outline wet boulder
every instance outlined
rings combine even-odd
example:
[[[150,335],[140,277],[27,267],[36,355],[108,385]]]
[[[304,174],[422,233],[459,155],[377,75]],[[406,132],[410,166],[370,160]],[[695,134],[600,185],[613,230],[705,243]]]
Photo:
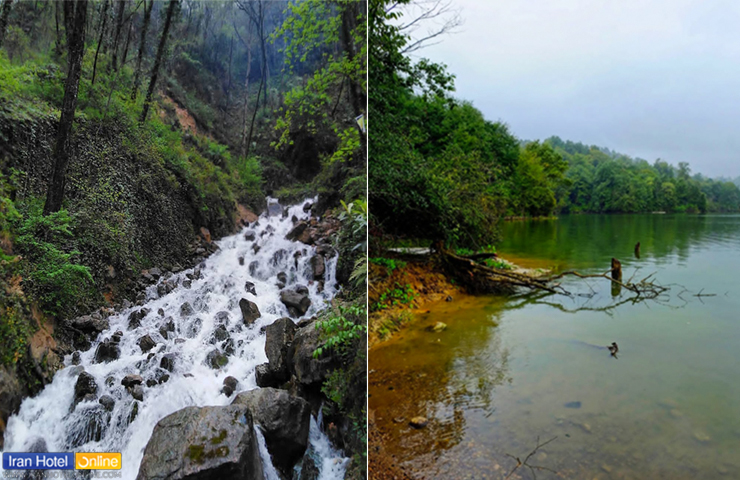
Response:
[[[248,241],[254,241],[256,238],[256,234],[255,232],[250,230],[250,231],[245,232],[244,237],[245,240]]]
[[[94,399],[98,389],[98,386],[93,376],[89,373],[82,371],[78,377],[74,389],[74,406],[84,400],[90,400]]]
[[[259,267],[259,262],[256,260],[249,263],[248,269],[250,276],[256,277],[257,271]]]
[[[308,310],[311,304],[311,300],[308,296],[308,292],[306,288],[301,286],[297,286],[291,289],[285,289],[280,292],[280,300],[287,308],[292,317],[297,318],[305,314]]]
[[[252,416],[248,408],[242,405],[198,407],[187,407],[164,418],[158,422],[145,449],[136,480],[173,479],[212,480],[227,479],[263,480],[263,471],[257,441],[254,431]]]
[[[283,289],[286,285],[288,280],[287,274],[284,272],[280,272],[277,274],[277,278],[278,282],[276,284],[279,289]]]
[[[244,323],[248,326],[252,325],[255,321],[257,319],[261,317],[261,314],[256,304],[246,299],[241,299],[239,302],[239,306],[241,310],[243,318]]]
[[[247,281],[245,283],[245,290],[246,292],[256,296],[257,295],[255,285],[253,282]]]
[[[150,313],[150,309],[142,308],[131,313],[128,318],[128,329],[131,330],[138,328],[141,324],[141,320]]]
[[[274,464],[289,479],[294,466],[303,456],[307,448],[310,423],[310,405],[300,397],[293,396],[285,391],[272,388],[261,388],[238,394],[231,405],[246,405],[252,413],[254,421],[262,428],[266,443]]]
[[[175,325],[172,317],[167,317],[164,323],[160,326],[159,331],[160,335],[165,339],[168,339],[169,332],[175,332]]]
[[[230,338],[229,332],[224,325],[219,325],[214,331],[212,335],[211,342],[209,343],[214,343],[221,342]]]
[[[95,356],[95,363],[107,363],[116,360],[120,357],[120,348],[115,340],[111,339],[106,339],[98,345],[96,349]]]
[[[149,336],[151,335],[146,335],[142,337],[137,342],[142,352],[145,353],[147,352],[156,346],[156,342]]]
[[[312,269],[313,275],[314,280],[320,280],[324,278],[325,272],[325,261],[323,256],[319,255],[314,255],[310,260],[310,264]]]
[[[223,386],[221,392],[229,398],[235,391],[238,385],[238,381],[235,377],[231,376],[227,376],[223,382]]]
[[[286,381],[280,378],[282,377],[272,370],[268,362],[263,364],[257,365],[255,369],[255,376],[256,384],[260,387],[276,387],[280,385]]]
[[[73,319],[70,323],[72,327],[87,334],[97,334],[106,330],[109,328],[109,321],[99,316],[86,315]]]
[[[291,241],[295,241],[299,239],[308,227],[308,222],[302,221],[296,224],[287,234],[285,238]]]
[[[184,318],[191,316],[195,313],[193,308],[189,302],[186,302],[181,305],[180,310],[180,316]]]
[[[79,351],[75,351],[72,355],[71,362],[72,365],[79,365],[81,362],[81,354]]]
[[[210,351],[206,357],[206,363],[210,368],[215,369],[219,369],[223,367],[228,364],[228,357],[217,349],[215,349]]]
[[[229,313],[226,311],[220,311],[215,314],[214,319],[216,325],[224,325],[222,326],[228,325],[230,317]]]
[[[314,351],[323,344],[320,337],[321,331],[316,328],[316,321],[314,320],[305,324],[296,331],[293,342],[292,353],[292,371],[300,383],[307,386],[321,384],[332,370],[336,367],[336,360],[329,355],[324,355],[314,358]]]
[[[132,387],[127,389],[134,399],[139,401],[143,401],[144,394],[144,390],[142,385],[136,385]]]
[[[176,358],[176,354],[172,353],[168,353],[163,356],[160,362],[160,367],[165,370],[167,370],[172,373],[174,370]]]
[[[99,402],[103,407],[106,411],[113,411],[113,410],[115,406],[115,401],[111,396],[107,395],[104,395],[100,397]]]
[[[121,384],[125,387],[131,387],[137,385],[139,385],[143,383],[143,379],[140,375],[132,374],[128,374],[122,379]]]
[[[266,334],[265,352],[268,358],[270,367],[278,381],[284,382],[290,377],[291,349],[297,327],[290,318],[282,317],[265,328]]]

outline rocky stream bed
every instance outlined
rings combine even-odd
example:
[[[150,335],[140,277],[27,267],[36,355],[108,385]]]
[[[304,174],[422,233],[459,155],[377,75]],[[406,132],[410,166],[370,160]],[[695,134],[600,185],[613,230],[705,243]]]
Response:
[[[269,198],[267,211],[237,234],[212,243],[212,254],[196,267],[175,273],[152,269],[142,274],[146,287],[133,302],[126,301],[117,309],[103,310],[69,321],[76,350],[64,356],[64,366],[38,395],[24,400],[18,412],[8,419],[4,447],[5,452],[39,451],[122,452],[123,479],[210,478],[331,480],[343,478],[348,461],[324,433],[318,389],[333,365],[330,357],[313,358],[320,339],[314,315],[337,293],[335,278],[337,255],[330,240],[339,228],[335,221],[311,218],[311,201],[285,208]]]

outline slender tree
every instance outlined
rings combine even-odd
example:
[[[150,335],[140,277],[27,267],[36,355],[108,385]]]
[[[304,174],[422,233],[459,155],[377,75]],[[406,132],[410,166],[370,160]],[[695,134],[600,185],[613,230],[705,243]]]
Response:
[[[94,85],[96,77],[97,65],[98,57],[101,47],[104,42],[104,35],[106,27],[107,19],[107,12],[109,5],[108,0],[104,0],[104,5],[103,3],[100,25],[100,31],[94,59],[92,76],[91,83]]]
[[[144,7],[144,14],[143,23],[141,31],[140,41],[136,65],[135,69],[134,82],[131,95],[132,100],[136,99],[141,81],[141,66],[145,49],[147,32],[150,21],[154,0],[149,0],[149,6],[147,7],[145,0]]]
[[[8,20],[13,0],[2,0],[2,4],[0,7],[0,49],[2,46],[5,34],[7,28]]]
[[[178,2],[178,0],[170,0],[168,6],[164,27],[160,40],[155,61],[141,115],[138,121],[143,124],[146,120],[156,85],[158,75],[165,53],[167,40],[170,28]]]
[[[119,41],[124,21],[124,16],[125,10],[126,0],[118,0],[118,7],[116,15],[116,25],[113,48],[112,63],[112,67],[113,71],[116,71],[118,67],[118,51]]]
[[[88,0],[64,1],[65,24],[73,27],[67,31],[68,51],[68,72],[56,140],[52,155],[54,164],[52,177],[48,187],[46,200],[43,213],[46,215],[59,211],[62,205],[66,180],[66,172],[70,157],[70,138],[77,101],[82,62],[84,51],[84,35],[87,18]]]

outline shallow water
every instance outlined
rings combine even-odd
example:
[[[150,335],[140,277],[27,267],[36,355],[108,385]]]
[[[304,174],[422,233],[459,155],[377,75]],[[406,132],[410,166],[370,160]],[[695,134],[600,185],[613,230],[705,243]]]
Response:
[[[628,292],[614,292],[607,279],[565,280],[562,285],[581,296],[462,297],[433,306],[396,337],[370,352],[370,406],[381,429],[388,434],[387,450],[420,478],[503,478],[517,465],[512,456],[523,459],[540,443],[557,437],[530,457],[528,464],[546,468],[535,471],[537,478],[602,479],[695,479],[740,478],[740,325],[740,291],[736,277],[740,264],[740,216],[644,216],[574,216],[552,221],[506,223],[503,228],[504,241],[498,246],[502,256],[533,266],[600,274],[609,269],[612,255],[622,260],[625,278],[641,278],[653,273],[661,284],[676,284],[660,302],[619,303],[630,299]],[[409,418],[420,415],[430,419],[428,427],[417,431],[408,425]],[[439,320],[449,325],[446,331],[436,334],[424,330]],[[614,341],[621,347],[617,360],[603,347]],[[532,472],[520,467],[511,478],[534,478]],[[641,258],[634,257],[634,244],[641,241]],[[696,297],[699,292],[716,296]]]
[[[287,216],[262,214],[258,223],[218,242],[220,249],[203,263],[201,279],[193,280],[190,289],[182,284],[190,270],[176,274],[179,286],[167,295],[158,298],[155,285],[148,288],[149,301],[143,306],[152,310],[135,330],[128,329],[128,315],[141,307],[134,307],[109,318],[110,328],[93,341],[92,349],[82,353],[80,367],[71,366],[71,355],[65,359],[66,368],[56,374],[52,383],[36,396],[25,400],[18,413],[9,419],[5,435],[5,452],[24,452],[39,439],[43,439],[49,452],[122,452],[122,479],[136,478],[145,447],[157,422],[166,416],[187,406],[228,405],[234,399],[221,393],[224,377],[235,376],[239,382],[236,393],[257,388],[254,372],[257,365],[266,362],[265,335],[260,329],[289,313],[280,300],[276,274],[286,272],[288,287],[298,284],[307,285],[312,304],[305,316],[310,317],[323,307],[336,293],[335,282],[336,256],[326,261],[325,288],[313,281],[309,260],[314,253],[314,247],[286,240],[285,235],[294,226],[290,217],[307,218],[301,204],[289,208]],[[313,418],[309,447],[319,459],[321,480],[339,480],[343,478],[346,464],[340,453],[327,446],[328,440]],[[160,360],[166,354],[175,354],[176,361],[168,382],[144,388],[144,400],[134,407],[134,400],[121,384],[121,379],[128,373],[140,374],[146,380],[161,374]],[[74,388],[81,367],[94,377],[98,386],[97,397],[107,394],[117,401],[111,414],[105,413],[97,401],[83,402],[73,408]],[[109,363],[94,363],[96,345],[117,330],[124,332],[120,345],[121,357]],[[243,297],[257,304],[262,316],[249,327],[244,326],[238,302]],[[207,354],[216,348],[228,354],[228,363],[217,371],[206,365]],[[260,444],[266,478],[271,480],[277,477],[261,437]],[[225,341],[214,341],[214,333],[221,324],[227,328],[234,352],[230,354]],[[148,353],[143,353],[136,341],[147,333],[158,345]],[[163,337],[158,329],[172,316],[177,330]],[[102,435],[96,435],[90,423],[92,417],[101,419]],[[182,316],[181,307],[186,301],[192,306],[193,314]],[[246,281],[253,282],[257,295],[245,291]],[[130,421],[132,408],[139,409],[134,421]],[[255,232],[252,240],[246,239],[245,232]],[[240,265],[238,257],[244,257],[244,265]]]

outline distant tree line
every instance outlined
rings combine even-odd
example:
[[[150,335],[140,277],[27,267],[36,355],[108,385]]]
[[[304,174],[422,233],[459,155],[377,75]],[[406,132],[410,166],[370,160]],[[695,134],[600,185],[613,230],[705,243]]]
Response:
[[[378,236],[385,235],[444,240],[449,243],[481,247],[496,239],[498,219],[507,216],[547,216],[559,213],[606,213],[739,211],[740,191],[732,182],[714,181],[698,175],[691,176],[688,164],[680,163],[678,169],[659,159],[653,164],[598,148],[551,138],[543,142],[525,142],[516,138],[504,123],[488,121],[471,103],[453,98],[454,77],[444,66],[425,59],[413,63],[405,51],[413,40],[403,30],[399,10],[412,1],[371,0],[370,4],[369,31],[369,110],[372,121],[369,137],[369,194],[372,232]]]

